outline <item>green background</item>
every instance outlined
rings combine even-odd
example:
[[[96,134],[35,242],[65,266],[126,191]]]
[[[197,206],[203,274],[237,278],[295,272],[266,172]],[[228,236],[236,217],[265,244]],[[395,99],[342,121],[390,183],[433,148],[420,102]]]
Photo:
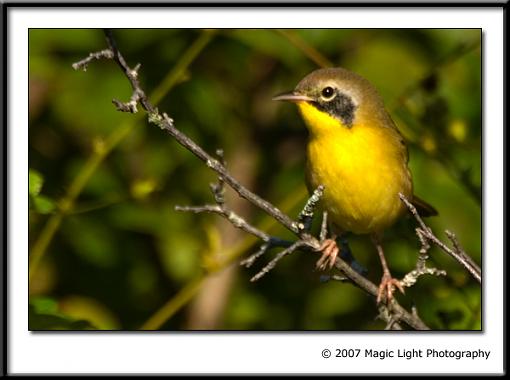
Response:
[[[130,84],[113,61],[92,61],[86,72],[73,70],[71,64],[107,46],[101,30],[30,30],[29,34],[30,96],[29,114],[30,214],[30,329],[292,330],[368,330],[384,328],[385,323],[377,318],[375,300],[350,284],[337,281],[322,282],[315,268],[316,255],[299,251],[281,261],[270,273],[254,284],[250,280],[279,250],[273,249],[248,269],[238,265],[239,260],[257,250],[260,243],[215,215],[175,212],[174,205],[200,205],[214,202],[208,186],[217,178],[204,164],[154,125],[149,125],[144,114],[125,114],[116,111],[111,98],[127,101],[131,95]],[[307,132],[294,106],[270,101],[273,95],[292,89],[303,76],[322,66],[341,66],[361,74],[378,88],[393,118],[408,142],[416,194],[433,204],[441,215],[426,220],[438,237],[446,242],[445,229],[455,232],[462,245],[477,263],[481,263],[481,30],[340,30],[138,30],[114,30],[118,46],[131,68],[141,62],[140,81],[152,102],[174,119],[176,126],[212,154],[223,148],[229,171],[250,189],[296,218],[307,197],[304,185],[304,154]],[[428,265],[447,270],[447,277],[422,276],[416,285],[397,297],[407,309],[414,305],[422,319],[433,329],[481,329],[481,288],[460,265],[437,248],[431,248]],[[414,232],[415,220],[406,217],[385,234],[383,243],[392,274],[400,278],[414,268],[420,244]],[[279,237],[291,239],[291,234],[229,191],[228,204],[253,224]],[[368,236],[349,236],[349,244],[357,260],[369,270],[368,277],[377,284],[381,276],[380,262]]]

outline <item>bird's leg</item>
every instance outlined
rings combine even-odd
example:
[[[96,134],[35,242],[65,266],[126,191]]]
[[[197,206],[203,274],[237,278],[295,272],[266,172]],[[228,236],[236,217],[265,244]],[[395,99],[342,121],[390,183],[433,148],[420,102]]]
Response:
[[[319,260],[318,260],[316,264],[316,268],[321,270],[330,269],[334,266],[337,257],[339,253],[339,248],[336,242],[336,235],[333,235],[331,238],[323,240],[318,250],[323,253]]]
[[[376,234],[372,235],[372,240],[378,252],[381,262],[383,269],[383,274],[380,285],[378,290],[377,303],[380,303],[384,295],[387,302],[390,302],[393,297],[394,285],[404,294],[404,289],[400,282],[396,279],[392,277],[387,264],[382,246],[380,243],[378,236]]]

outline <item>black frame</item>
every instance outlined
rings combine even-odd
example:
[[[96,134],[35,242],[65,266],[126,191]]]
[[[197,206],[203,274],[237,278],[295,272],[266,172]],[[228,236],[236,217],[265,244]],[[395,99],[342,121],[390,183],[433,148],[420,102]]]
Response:
[[[10,375],[8,369],[8,345],[7,300],[8,274],[7,270],[8,264],[7,254],[8,250],[8,215],[9,211],[8,194],[5,185],[9,180],[7,167],[8,155],[8,129],[5,127],[1,135],[3,152],[0,158],[3,174],[4,186],[0,186],[0,193],[2,197],[2,210],[4,228],[1,229],[0,236],[3,246],[4,255],[1,263],[3,276],[0,287],[2,296],[2,313],[0,313],[0,319],[2,327],[0,334],[1,339],[2,361],[0,366],[2,375]],[[0,111],[3,117],[4,126],[7,126],[8,118],[8,111],[7,90],[9,82],[7,75],[7,52],[8,14],[10,9],[39,7],[64,8],[69,5],[87,8],[120,7],[119,3],[112,2],[98,3],[79,2],[66,4],[59,2],[32,2],[24,3],[9,2],[1,4],[2,22],[2,49],[4,53],[2,62],[3,98],[0,107]],[[507,0],[469,1],[450,1],[437,3],[433,1],[412,1],[413,6],[428,8],[461,7],[466,8],[501,8],[503,12],[503,36],[504,46],[503,59],[504,101],[507,97],[506,86],[507,73],[506,68],[507,57],[506,40]],[[301,8],[338,7],[361,7],[359,5],[377,7],[406,8],[412,3],[403,1],[378,2],[369,0],[356,2],[349,1],[343,3],[323,1],[296,4],[290,1],[268,2],[246,2],[241,5],[260,8],[286,7]],[[167,7],[209,7],[213,6],[225,8],[235,8],[242,4],[223,1],[217,2],[191,1],[166,4],[162,4],[158,2],[146,2],[121,4],[126,8]],[[506,173],[504,170],[503,187],[504,206],[506,203]],[[506,225],[506,209],[504,209],[503,220],[503,229]],[[506,252],[506,236],[503,238],[503,252]],[[504,300],[503,310],[505,317],[507,309],[506,299]],[[506,355],[503,355],[503,366],[506,374]],[[503,333],[506,333],[506,318],[503,319]],[[506,127],[506,108],[503,115],[503,123]],[[506,162],[506,145],[504,145],[503,154]],[[506,336],[505,334],[503,348],[506,353]],[[503,128],[503,136],[506,143],[506,132]],[[503,263],[506,269],[506,257],[503,256]],[[506,287],[506,276],[503,276],[505,289]],[[483,175],[483,151],[482,153],[482,177]]]

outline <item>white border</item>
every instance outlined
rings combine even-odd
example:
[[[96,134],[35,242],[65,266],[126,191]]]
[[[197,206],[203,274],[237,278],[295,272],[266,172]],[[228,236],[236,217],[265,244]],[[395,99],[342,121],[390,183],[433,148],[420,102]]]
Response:
[[[503,363],[503,177],[503,14],[501,9],[488,8],[482,9],[332,9],[148,9],[42,9],[10,8],[8,14],[8,33],[9,179],[8,183],[9,199],[9,284],[8,332],[9,372],[13,374],[34,373],[364,373],[503,373]],[[145,333],[129,334],[96,333],[84,334],[32,334],[27,331],[27,282],[28,222],[27,218],[28,120],[28,28],[105,27],[122,28],[146,27],[151,28],[249,27],[258,28],[278,27],[355,28],[372,27],[411,28],[422,27],[445,28],[482,28],[484,32],[485,75],[484,100],[485,151],[484,166],[485,195],[484,268],[485,277],[484,308],[484,333],[376,334],[241,334],[196,334]],[[323,359],[321,355],[322,348],[382,348],[435,348],[492,350],[489,360],[365,360]]]

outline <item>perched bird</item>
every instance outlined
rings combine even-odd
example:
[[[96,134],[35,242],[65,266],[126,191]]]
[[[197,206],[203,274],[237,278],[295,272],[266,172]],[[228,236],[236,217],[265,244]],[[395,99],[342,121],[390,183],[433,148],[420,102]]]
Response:
[[[293,91],[276,96],[273,100],[296,102],[309,132],[307,151],[306,180],[310,193],[320,185],[325,186],[322,204],[329,217],[333,237],[324,241],[320,249],[324,253],[316,264],[319,269],[332,268],[339,251],[335,237],[346,232],[370,235],[381,260],[383,272],[377,299],[378,304],[384,298],[391,300],[395,286],[403,293],[401,283],[393,278],[388,267],[381,244],[381,234],[404,213],[405,207],[400,198],[400,192],[414,204],[422,216],[437,215],[437,210],[414,195],[412,179],[408,164],[408,151],[405,141],[386,110],[381,96],[369,81],[357,74],[342,68],[327,68],[314,71],[301,80]]]

